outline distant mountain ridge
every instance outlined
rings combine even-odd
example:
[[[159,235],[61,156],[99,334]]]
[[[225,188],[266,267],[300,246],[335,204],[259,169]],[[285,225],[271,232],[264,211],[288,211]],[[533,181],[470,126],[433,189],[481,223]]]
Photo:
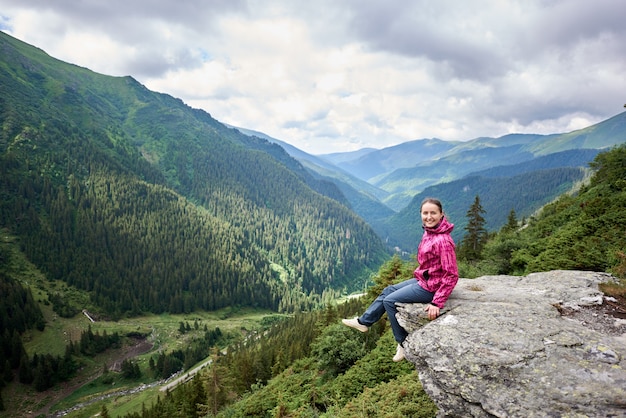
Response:
[[[605,149],[626,142],[626,113],[621,113],[607,120],[589,127],[568,133],[547,135],[529,134],[510,134],[496,138],[482,137],[463,142],[455,141],[447,145],[439,143],[444,141],[429,139],[410,141],[400,145],[372,151],[366,154],[357,153],[350,159],[350,153],[329,156],[330,161],[338,161],[337,165],[346,171],[360,178],[364,178],[381,189],[389,193],[384,202],[396,211],[406,207],[412,197],[431,185],[454,180],[474,172],[497,166],[521,163],[539,157],[572,149]],[[372,161],[392,161],[397,154],[401,151],[402,156],[396,165],[387,164],[388,169],[383,171],[381,164],[376,164]]]
[[[379,150],[373,150],[364,154],[357,152],[355,159],[347,159],[345,157],[353,153],[345,153],[340,155],[332,154],[320,157],[336,162],[339,167],[361,179],[371,181],[379,176],[388,174],[398,169],[414,167],[421,163],[437,159],[455,147],[456,142],[449,142],[438,139],[424,139],[406,142]]]

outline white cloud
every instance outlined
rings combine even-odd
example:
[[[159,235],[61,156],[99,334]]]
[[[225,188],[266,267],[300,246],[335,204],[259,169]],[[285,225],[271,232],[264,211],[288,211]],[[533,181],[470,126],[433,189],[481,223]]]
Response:
[[[241,0],[138,1],[78,2],[71,0],[0,0],[0,28],[60,59],[109,75],[131,75],[151,89],[177,96],[193,107],[203,108],[219,121],[266,133],[315,154],[368,147],[384,147],[408,140],[430,137],[460,141],[480,136],[498,136],[513,132],[536,133],[564,132],[587,126],[622,112],[626,87],[626,29],[622,21],[626,11],[626,3],[620,0],[507,0],[454,1],[356,0],[337,1]]]

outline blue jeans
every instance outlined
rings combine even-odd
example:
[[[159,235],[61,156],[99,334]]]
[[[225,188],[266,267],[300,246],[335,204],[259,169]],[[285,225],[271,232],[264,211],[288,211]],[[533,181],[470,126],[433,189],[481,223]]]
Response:
[[[363,315],[358,318],[360,323],[367,326],[371,326],[381,318],[386,311],[395,339],[400,344],[405,340],[408,334],[399,324],[396,318],[397,309],[395,303],[428,303],[432,301],[434,294],[422,288],[414,277],[397,284],[387,286],[367,309]]]

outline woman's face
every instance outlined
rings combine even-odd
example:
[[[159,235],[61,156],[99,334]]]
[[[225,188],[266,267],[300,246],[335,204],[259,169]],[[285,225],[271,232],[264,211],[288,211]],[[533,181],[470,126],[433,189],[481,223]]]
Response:
[[[424,203],[421,209],[421,215],[422,221],[424,226],[430,228],[437,226],[443,217],[443,213],[436,204],[430,203],[426,202],[428,203]]]

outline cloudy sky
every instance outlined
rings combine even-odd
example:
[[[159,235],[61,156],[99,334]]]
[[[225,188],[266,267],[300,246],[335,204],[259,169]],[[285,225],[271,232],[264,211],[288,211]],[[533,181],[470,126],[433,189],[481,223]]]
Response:
[[[626,93],[626,0],[613,0],[248,0],[0,0],[0,29],[61,59],[112,76],[130,75],[151,89],[178,97],[191,106],[204,109],[221,122],[260,131],[314,154],[354,150],[366,147],[381,148],[414,139],[466,140],[481,136],[500,136],[512,132],[535,133],[567,132],[594,124],[624,111]]]

